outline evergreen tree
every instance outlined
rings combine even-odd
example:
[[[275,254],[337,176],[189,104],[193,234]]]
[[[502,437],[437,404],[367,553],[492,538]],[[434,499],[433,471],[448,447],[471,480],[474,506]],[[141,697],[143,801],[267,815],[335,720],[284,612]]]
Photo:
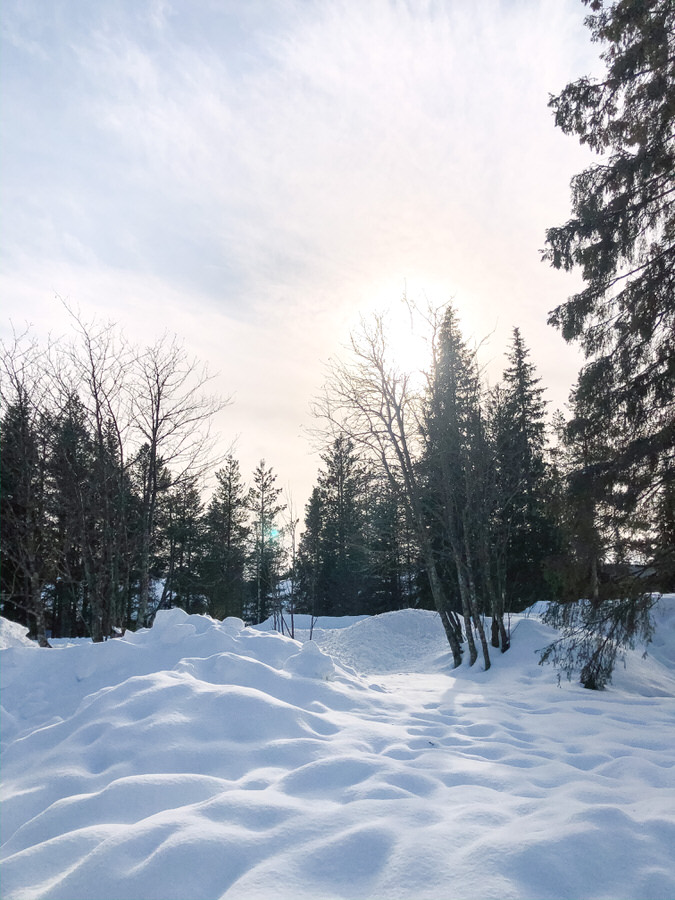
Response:
[[[656,549],[653,555],[656,565],[657,576],[661,589],[665,592],[675,592],[675,481],[669,478],[657,501],[656,520],[657,524],[655,539]]]
[[[3,611],[19,613],[18,618],[29,621],[41,646],[49,646],[46,633],[48,626],[44,590],[54,580],[54,539],[53,524],[48,516],[47,453],[46,421],[42,411],[34,406],[35,399],[24,383],[18,383],[14,401],[5,409],[0,436],[0,510]],[[4,397],[10,393],[5,385]]]
[[[170,548],[167,581],[168,605],[181,607],[189,614],[206,612],[207,600],[201,582],[201,573],[203,568],[204,530],[203,504],[194,479],[184,479],[179,483],[173,486],[170,492],[168,507],[168,535]]]
[[[432,521],[436,523],[440,543],[439,550],[452,564],[462,608],[471,665],[478,658],[474,632],[481,645],[486,669],[491,665],[481,617],[490,604],[479,579],[479,569],[483,557],[489,553],[489,509],[486,505],[489,489],[491,464],[480,400],[480,383],[475,357],[463,340],[454,308],[450,305],[446,310],[439,335],[425,427],[427,442],[425,459],[429,488],[427,508]]]
[[[321,558],[322,562],[321,584],[322,588],[321,615],[347,615],[354,614],[361,609],[367,584],[367,556],[364,529],[364,503],[367,481],[366,472],[354,450],[354,444],[349,438],[341,435],[335,439],[329,450],[321,456],[325,467],[318,474],[318,484],[322,499],[323,517]]]
[[[133,425],[146,447],[141,512],[140,575],[138,619],[144,624],[150,597],[150,563],[156,528],[155,520],[160,488],[159,477],[162,467],[167,465],[172,471],[172,482],[177,483],[185,479],[189,492],[194,479],[205,472],[213,446],[210,430],[211,417],[226,404],[204,393],[210,377],[206,368],[201,368],[195,359],[191,361],[179,341],[166,335],[135,355],[131,369],[134,382],[131,392],[131,406],[133,413]]]
[[[298,554],[299,586],[302,610],[317,615],[376,614],[419,604],[419,562],[417,545],[400,498],[386,480],[376,478],[355,452],[352,441],[339,437],[322,457],[325,463],[305,509],[305,525]]]
[[[550,321],[561,330],[565,340],[580,342],[588,360],[579,377],[577,400],[584,410],[583,430],[599,437],[612,430],[618,435],[609,452],[586,471],[586,491],[603,493],[624,526],[642,515],[640,507],[657,492],[667,497],[674,480],[675,432],[675,305],[673,290],[675,278],[675,6],[671,0],[584,0],[593,12],[586,18],[593,40],[604,45],[605,76],[597,82],[585,77],[573,82],[551,101],[557,125],[603,156],[600,161],[575,177],[572,183],[572,217],[564,226],[548,229],[546,258],[557,268],[581,269],[586,287],[552,312]]]
[[[216,472],[217,486],[206,513],[206,550],[203,567],[203,583],[205,592],[209,600],[209,610],[214,617],[242,616],[245,596],[245,574],[246,550],[249,531],[247,524],[248,509],[246,492],[242,481],[238,461],[229,454],[224,466]]]
[[[595,606],[600,603],[600,570],[603,562],[610,554],[609,530],[610,510],[608,506],[608,493],[600,479],[593,476],[596,471],[613,452],[613,443],[610,434],[598,434],[592,423],[591,414],[584,396],[576,387],[571,394],[573,416],[566,428],[564,439],[567,450],[567,511],[570,545],[577,574],[577,594],[564,599],[575,600],[580,596],[589,597]]]
[[[254,624],[265,621],[269,616],[278,594],[278,587],[281,575],[283,552],[277,518],[286,506],[278,500],[282,490],[274,485],[277,477],[263,459],[254,471],[253,484],[249,492],[248,503],[253,519],[250,536],[249,567],[252,595],[250,615]]]
[[[399,496],[386,481],[372,480],[369,491],[365,525],[368,554],[368,585],[364,603],[358,611],[372,614],[418,606],[420,601],[419,580],[420,565],[417,549]]]
[[[55,637],[70,636],[86,628],[85,553],[87,542],[94,528],[95,511],[92,500],[93,484],[93,449],[84,408],[76,394],[69,394],[55,417],[52,428],[52,442],[49,465],[51,487],[50,498],[56,533],[55,564],[57,575],[53,589],[52,632]]]
[[[142,622],[151,625],[158,609],[171,606],[171,591],[176,559],[174,522],[176,514],[176,493],[179,486],[172,483],[172,474],[161,458],[157,458],[151,463],[149,446],[145,442],[137,451],[130,464],[133,516],[131,522],[132,543],[134,555],[134,567],[132,581],[127,600],[127,623],[131,626],[140,626]],[[155,470],[153,478],[154,482],[153,526],[149,544],[145,517],[148,485],[153,465]],[[143,601],[144,579],[147,574],[150,604]],[[164,585],[158,601],[156,595],[159,584]],[[145,556],[146,548],[150,552],[147,561]]]
[[[515,328],[502,388],[496,395],[494,417],[496,464],[496,499],[494,544],[499,562],[497,569],[497,589],[504,599],[505,610],[519,612],[537,600],[550,599],[546,575],[547,561],[556,553],[558,540],[554,523],[548,505],[548,475],[545,464],[545,404],[541,387],[519,329]]]
[[[298,553],[298,585],[300,601],[298,607],[298,611],[308,613],[312,616],[318,616],[325,593],[322,581],[322,552],[324,517],[324,506],[320,488],[315,485],[305,508],[304,531],[301,537]]]
[[[120,336],[113,325],[85,324],[72,314],[76,340],[51,346],[45,353],[27,332],[8,344],[0,341],[0,397],[3,406],[0,503],[2,612],[30,622],[44,644],[48,627],[57,635],[88,632],[99,642],[145,619],[151,582],[165,581],[163,603],[170,603],[172,594],[194,608],[202,604],[197,561],[203,555],[187,521],[201,522],[194,479],[203,470],[209,446],[209,416],[223,405],[202,393],[209,376],[196,368],[174,342],[169,348],[164,339],[140,356]],[[129,458],[129,443],[145,439]],[[162,452],[168,454],[177,473],[169,471]],[[185,483],[182,496],[176,483]]]
[[[49,384],[45,376],[44,356],[37,343],[25,332],[8,344],[0,340],[0,397],[3,413],[0,435],[0,572],[3,596],[3,613],[17,615],[25,623],[29,623],[41,646],[49,646],[46,632],[48,627],[45,588],[54,578],[54,532],[49,502],[48,464],[51,427]]]
[[[120,627],[125,608],[127,576],[129,566],[127,532],[127,480],[124,468],[117,426],[112,417],[98,416],[93,431],[92,478],[92,492],[89,498],[91,517],[84,549],[84,569],[88,605],[86,613],[92,638],[96,643],[105,640]]]
[[[603,156],[601,160],[574,178],[572,184],[572,217],[564,226],[548,229],[546,258],[557,268],[581,268],[586,287],[552,312],[550,319],[568,341],[579,341],[587,357],[576,388],[575,407],[583,414],[569,424],[568,435],[593,445],[593,461],[574,472],[576,495],[591,498],[597,510],[604,507],[618,554],[624,555],[626,537],[640,528],[655,496],[668,497],[675,475],[672,463],[675,454],[675,306],[673,291],[675,272],[675,6],[671,0],[583,0],[592,10],[586,21],[594,41],[604,45],[605,76],[597,82],[585,77],[571,83],[551,101],[557,125]],[[639,637],[647,639],[651,631],[650,601],[639,584],[632,595],[623,581],[609,595],[596,588],[588,604],[552,611],[565,625],[563,645],[582,668],[582,682],[590,687],[600,687],[609,680],[618,651]],[[657,555],[659,562],[672,556],[673,548],[663,547]]]

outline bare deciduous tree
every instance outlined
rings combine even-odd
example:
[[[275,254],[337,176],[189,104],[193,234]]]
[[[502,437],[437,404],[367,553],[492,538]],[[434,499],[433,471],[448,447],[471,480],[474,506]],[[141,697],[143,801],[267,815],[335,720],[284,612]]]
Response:
[[[434,602],[441,618],[456,667],[462,662],[462,632],[459,620],[451,608],[439,574],[423,506],[423,493],[415,458],[422,439],[422,403],[419,391],[414,389],[410,375],[400,370],[389,358],[384,318],[377,314],[370,323],[362,321],[360,332],[351,339],[352,361],[348,363],[332,361],[323,397],[314,404],[314,412],[330,429],[347,435],[377,462],[394,488],[400,492],[420,549]]]
[[[135,357],[133,388],[131,400],[132,422],[145,456],[141,532],[141,574],[138,619],[141,624],[145,622],[150,596],[150,561],[161,467],[171,469],[173,485],[202,476],[206,470],[220,462],[212,457],[215,441],[211,431],[211,418],[229,402],[210,395],[205,390],[212,377],[207,368],[190,359],[183,346],[175,339],[165,334]]]
[[[52,365],[52,383],[65,397],[77,394],[87,414],[93,439],[94,495],[83,497],[83,504],[90,506],[95,502],[98,534],[89,524],[83,545],[83,559],[90,610],[92,637],[94,641],[104,640],[123,624],[125,594],[130,576],[131,550],[128,544],[127,498],[125,488],[126,459],[125,455],[126,439],[130,426],[130,412],[128,374],[134,351],[114,323],[85,322],[81,316],[66,305],[75,329],[75,337],[65,353],[59,352]],[[83,517],[90,510],[82,508]]]
[[[10,343],[0,342],[0,397],[4,413],[0,455],[2,490],[1,516],[3,557],[6,564],[2,574],[6,596],[14,606],[22,609],[34,619],[38,642],[43,647],[49,647],[46,632],[44,589],[53,572],[52,544],[47,513],[47,496],[46,477],[48,408],[47,403],[48,386],[44,374],[44,354],[27,331],[13,336]]]

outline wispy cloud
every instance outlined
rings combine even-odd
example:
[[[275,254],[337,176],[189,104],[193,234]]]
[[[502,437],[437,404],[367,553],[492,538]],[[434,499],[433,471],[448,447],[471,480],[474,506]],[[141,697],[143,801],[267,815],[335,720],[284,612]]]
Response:
[[[206,352],[221,356],[239,399],[241,431],[256,430],[256,451],[269,439],[258,423],[264,409],[282,408],[294,435],[305,416],[310,392],[320,379],[319,360],[334,352],[359,309],[397,299],[404,286],[445,300],[454,294],[469,330],[481,335],[497,326],[496,357],[512,324],[520,324],[532,344],[557,347],[558,367],[545,350],[545,380],[571,380],[570,357],[544,323],[547,310],[561,301],[569,285],[538,263],[544,228],[566,216],[568,177],[586,161],[581,151],[555,131],[546,105],[548,93],[591,67],[595,54],[582,29],[583,10],[577,0],[500,0],[409,3],[393,0],[263,3],[132,2],[115,4],[20,3],[7,0],[3,14],[6,148],[3,170],[4,288],[22,297],[22,308],[43,309],[52,288],[77,295],[94,308],[122,310],[134,328],[150,329],[156,314]],[[224,333],[217,348],[200,321]]]

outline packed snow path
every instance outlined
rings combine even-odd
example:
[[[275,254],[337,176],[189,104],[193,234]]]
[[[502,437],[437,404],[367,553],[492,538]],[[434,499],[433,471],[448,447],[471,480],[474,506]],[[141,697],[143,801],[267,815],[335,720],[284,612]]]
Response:
[[[668,898],[675,897],[675,618],[672,597],[662,601],[657,641],[645,660],[635,651],[609,691],[594,694],[566,681],[559,688],[554,670],[537,666],[537,652],[552,634],[533,618],[515,622],[512,649],[486,673],[478,666],[453,671],[436,614],[410,610],[362,620],[319,622],[314,641],[302,643],[263,629],[244,629],[238,619],[219,622],[174,610],[160,614],[153,629],[100,645],[81,642],[49,651],[25,645],[20,630],[5,623],[2,657],[3,783],[1,896],[7,900],[170,900],[260,898]]]

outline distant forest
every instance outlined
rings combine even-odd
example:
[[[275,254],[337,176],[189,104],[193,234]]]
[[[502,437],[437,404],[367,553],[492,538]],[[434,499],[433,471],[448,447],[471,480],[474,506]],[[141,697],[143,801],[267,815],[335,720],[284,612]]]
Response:
[[[28,332],[3,349],[3,412],[0,439],[3,614],[27,623],[40,638],[90,634],[96,640],[151,622],[158,608],[175,606],[220,617],[237,615],[252,623],[293,611],[322,615],[369,614],[435,603],[426,568],[430,550],[452,612],[480,614],[521,610],[536,600],[558,597],[565,588],[573,595],[589,572],[600,584],[596,557],[583,551],[567,554],[564,472],[573,465],[573,452],[561,445],[562,421],[548,446],[542,391],[517,328],[501,386],[490,391],[482,384],[476,358],[461,336],[452,306],[439,319],[437,362],[420,389],[413,391],[392,360],[389,372],[401,418],[411,470],[407,474],[396,459],[381,460],[371,439],[328,423],[321,465],[302,522],[280,490],[272,467],[262,460],[247,484],[232,454],[213,469],[210,419],[222,403],[206,393],[209,378],[175,341],[165,338],[143,351],[128,345],[115,325],[85,324],[75,318],[73,340],[42,348]],[[414,478],[421,510],[411,509],[405,478]],[[416,514],[421,511],[426,536],[422,547]],[[386,341],[381,320],[373,320],[380,341]],[[208,475],[212,486],[207,494],[202,486]]]
[[[572,218],[547,232],[544,258],[556,268],[582,272],[584,288],[550,313],[549,322],[583,349],[586,359],[570,396],[569,413],[546,415],[543,391],[521,331],[515,327],[500,385],[488,389],[475,351],[464,339],[454,308],[414,310],[429,330],[429,368],[423,373],[404,372],[390,353],[386,320],[375,317],[353,336],[350,356],[332,365],[323,395],[313,404],[323,459],[302,523],[277,486],[274,471],[263,459],[247,483],[232,455],[214,465],[209,425],[221,402],[208,395],[208,375],[168,337],[145,349],[131,347],[115,327],[73,318],[73,340],[41,347],[28,332],[0,349],[1,614],[28,623],[42,646],[52,636],[89,635],[96,641],[151,623],[158,608],[171,606],[258,623],[271,615],[292,632],[292,614],[333,615],[372,614],[414,605],[437,609],[456,665],[465,653],[489,667],[491,649],[509,649],[509,616],[542,599],[562,637],[543,654],[591,687],[603,687],[622,648],[651,634],[652,591],[675,591],[675,10],[670,0],[606,5],[588,0],[587,26],[604,51],[605,79],[574,81],[550,101],[557,126],[597,152],[600,160],[572,180]],[[210,496],[199,489],[208,474],[216,484]]]
[[[586,474],[608,456],[612,434],[592,434],[578,392],[573,392],[574,418],[567,423],[558,411],[547,425],[542,387],[519,329],[514,329],[501,383],[490,390],[482,379],[476,352],[463,339],[453,306],[427,311],[432,365],[424,376],[402,372],[388,354],[385,320],[376,317],[354,338],[352,360],[335,364],[314,412],[325,443],[318,476],[301,521],[276,483],[274,469],[262,460],[247,484],[232,454],[213,470],[210,420],[222,403],[207,394],[208,376],[175,341],[165,338],[143,351],[128,345],[115,325],[85,324],[75,318],[73,340],[42,348],[28,333],[3,350],[0,498],[2,615],[27,623],[43,646],[49,637],[86,636],[99,641],[152,622],[157,609],[179,606],[191,613],[241,617],[254,624],[273,616],[291,634],[294,613],[334,616],[377,613],[409,607],[438,608],[458,662],[465,642],[473,660],[480,654],[489,666],[489,647],[509,649],[509,613],[522,611],[535,602],[635,597],[636,589],[675,589],[673,558],[666,553],[673,521],[672,497],[658,490],[645,497],[638,516],[625,520],[587,486]],[[215,485],[207,495],[201,486],[208,474]]]

